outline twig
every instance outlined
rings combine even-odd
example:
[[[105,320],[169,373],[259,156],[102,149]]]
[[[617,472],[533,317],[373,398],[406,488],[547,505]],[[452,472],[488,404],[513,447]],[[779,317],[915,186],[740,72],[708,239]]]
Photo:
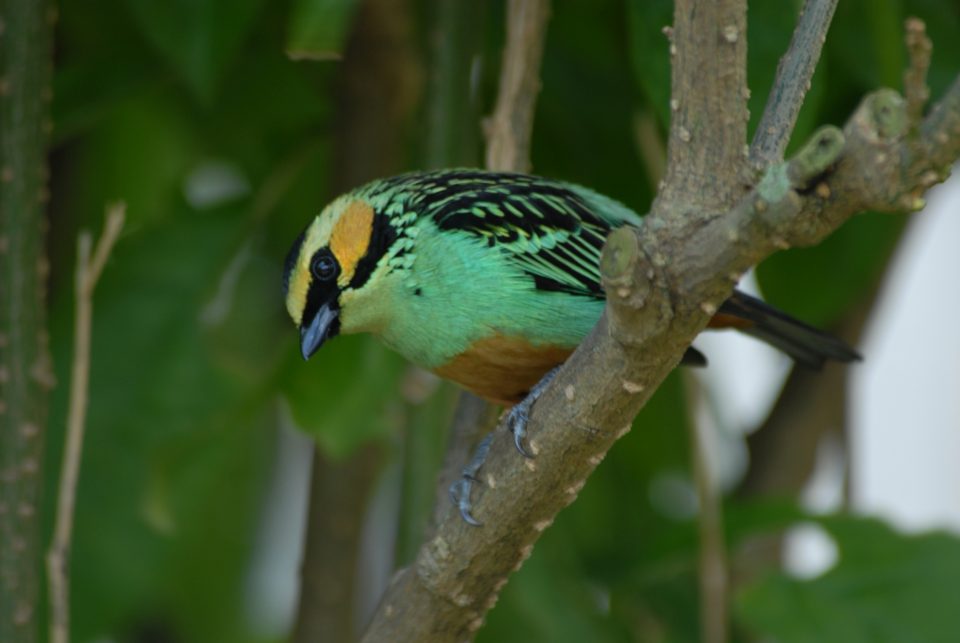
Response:
[[[776,76],[750,150],[751,161],[758,170],[782,159],[813,76],[838,0],[806,0],[802,9],[788,49],[778,64]]]
[[[932,43],[926,33],[925,23],[917,18],[908,18],[905,23],[905,39],[909,60],[909,65],[904,73],[904,93],[907,104],[907,117],[910,123],[910,133],[912,137],[916,137],[922,118],[923,110],[929,98],[929,88],[927,84],[927,74],[930,66],[932,49]]]
[[[549,16],[549,0],[510,0],[508,5],[507,38],[502,65],[498,98],[494,111],[487,124],[487,148],[486,165],[488,169],[504,171],[527,172],[530,168],[530,142],[536,97],[540,88],[539,68],[544,46],[547,20]]]
[[[50,640],[54,643],[66,643],[69,639],[69,594],[70,552],[77,484],[81,459],[88,392],[93,301],[93,292],[114,244],[122,228],[125,214],[125,203],[108,206],[104,229],[91,258],[92,238],[90,232],[82,232],[79,239],[75,280],[76,314],[74,329],[74,351],[68,415],[53,538],[47,557],[47,566],[50,600]]]

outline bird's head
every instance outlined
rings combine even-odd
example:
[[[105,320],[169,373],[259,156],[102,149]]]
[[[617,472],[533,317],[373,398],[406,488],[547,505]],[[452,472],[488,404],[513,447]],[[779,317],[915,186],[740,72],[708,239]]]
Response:
[[[302,354],[305,360],[315,353],[326,340],[340,333],[342,310],[351,293],[364,288],[386,250],[396,236],[385,216],[377,214],[365,200],[352,198],[348,195],[338,199],[325,208],[307,227],[296,240],[287,255],[284,271],[284,287],[287,310],[300,329]]]

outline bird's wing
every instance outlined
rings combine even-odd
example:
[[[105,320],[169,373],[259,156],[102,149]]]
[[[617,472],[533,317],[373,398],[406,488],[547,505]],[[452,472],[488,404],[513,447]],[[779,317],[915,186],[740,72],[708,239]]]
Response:
[[[478,236],[490,246],[498,249],[513,263],[532,278],[537,289],[562,292],[601,299],[605,296],[600,284],[599,261],[602,246],[612,226],[640,220],[630,210],[614,201],[586,189],[556,181],[518,174],[499,174],[476,171],[449,171],[419,175],[410,203],[433,220],[441,230],[459,230]]]

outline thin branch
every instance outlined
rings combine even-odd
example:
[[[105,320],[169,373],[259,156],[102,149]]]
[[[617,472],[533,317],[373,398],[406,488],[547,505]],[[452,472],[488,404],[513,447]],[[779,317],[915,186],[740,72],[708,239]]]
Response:
[[[813,76],[838,0],[806,0],[802,9],[788,49],[778,64],[776,76],[750,150],[751,161],[758,170],[782,159]]]
[[[486,165],[488,169],[504,171],[526,172],[530,170],[530,144],[535,104],[540,87],[539,72],[550,8],[549,0],[510,0],[508,5],[507,38],[501,71],[498,99],[494,111],[487,124],[487,148]]]
[[[745,148],[748,116],[746,63],[747,35],[746,0],[714,0],[706,3],[695,0],[676,0],[673,27],[664,30],[669,39],[672,65],[671,118],[667,164],[664,182],[653,208],[654,213],[671,211],[681,217],[692,211],[718,211],[729,205],[741,195],[741,181],[746,165]]]
[[[916,18],[908,18],[905,23],[905,42],[909,59],[909,64],[904,74],[904,93],[907,104],[907,115],[910,125],[910,137],[916,141],[924,107],[929,99],[929,88],[927,84],[927,75],[930,65],[932,49],[932,43],[927,35],[924,22]]]
[[[76,314],[74,329],[74,350],[68,415],[53,538],[47,557],[50,609],[50,640],[54,643],[66,643],[69,639],[69,616],[70,544],[72,536],[77,485],[81,460],[88,393],[93,303],[94,290],[105,264],[122,228],[125,214],[125,204],[119,203],[108,207],[104,229],[91,258],[92,237],[89,232],[80,233],[75,280]]]

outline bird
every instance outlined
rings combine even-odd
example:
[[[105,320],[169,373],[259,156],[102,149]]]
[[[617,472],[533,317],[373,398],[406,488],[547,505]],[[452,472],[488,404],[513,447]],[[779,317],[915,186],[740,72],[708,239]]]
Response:
[[[642,226],[642,217],[619,201],[577,184],[532,175],[463,168],[408,173],[367,183],[335,199],[307,224],[288,252],[282,274],[286,309],[299,330],[302,358],[309,359],[326,342],[340,334],[369,333],[413,363],[455,383],[489,401],[512,409],[510,423],[518,450],[528,456],[522,444],[527,412],[541,390],[599,319],[606,303],[599,272],[600,254],[607,235],[618,226]],[[861,358],[848,344],[736,289],[711,318],[710,328],[733,328],[773,345],[807,367],[820,368],[827,361],[849,362]],[[681,362],[701,366],[706,358],[691,347]]]

